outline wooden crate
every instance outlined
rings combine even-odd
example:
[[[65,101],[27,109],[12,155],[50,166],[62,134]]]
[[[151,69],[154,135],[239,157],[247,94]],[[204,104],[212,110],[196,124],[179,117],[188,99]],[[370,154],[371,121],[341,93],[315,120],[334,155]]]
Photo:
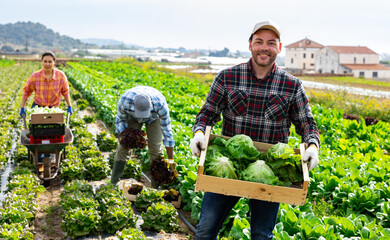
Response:
[[[309,182],[309,176],[307,163],[302,162],[303,174],[303,183],[294,183],[291,187],[275,186],[265,184],[246,181],[222,178],[208,175],[204,175],[204,163],[207,149],[201,152],[197,178],[195,189],[197,191],[212,192],[227,195],[236,196],[275,202],[285,203],[295,205],[304,205],[307,194]],[[223,137],[228,140],[231,137],[220,136],[211,134],[211,127],[207,126],[205,134],[205,140],[210,145],[211,141],[216,137]],[[255,147],[260,151],[265,152],[274,145],[258,142],[254,142]],[[293,149],[297,154],[301,153],[301,160],[303,157],[305,152],[306,146],[302,143],[299,149]]]
[[[33,113],[35,114],[31,114],[31,119],[30,123],[33,124],[64,124],[64,113]]]

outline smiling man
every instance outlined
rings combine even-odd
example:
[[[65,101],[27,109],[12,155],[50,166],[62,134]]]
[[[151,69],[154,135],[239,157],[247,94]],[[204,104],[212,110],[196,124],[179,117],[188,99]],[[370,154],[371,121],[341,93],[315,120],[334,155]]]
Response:
[[[258,22],[254,27],[249,39],[249,48],[253,57],[246,63],[240,64],[221,71],[215,79],[211,87],[205,103],[198,114],[192,129],[194,133],[190,146],[193,155],[200,157],[201,150],[205,149],[207,145],[204,134],[206,126],[212,126],[221,119],[220,114],[223,116],[222,135],[231,137],[240,134],[248,135],[255,141],[275,144],[279,142],[288,143],[291,124],[295,125],[296,132],[302,136],[302,141],[310,146],[307,150],[304,159],[308,164],[309,170],[318,165],[318,150],[320,143],[318,129],[311,112],[308,100],[300,80],[277,67],[275,61],[281,50],[280,27],[270,20]],[[200,240],[211,239],[216,239],[224,221],[229,212],[240,198],[236,197],[206,192],[203,199],[199,223],[197,227],[196,239]],[[250,199],[251,219],[251,236],[252,240],[267,239],[272,239],[279,207],[279,203]]]

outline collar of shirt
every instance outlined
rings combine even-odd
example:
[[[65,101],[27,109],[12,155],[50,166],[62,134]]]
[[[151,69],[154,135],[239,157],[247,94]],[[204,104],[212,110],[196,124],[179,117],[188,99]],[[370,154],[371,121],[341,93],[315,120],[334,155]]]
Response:
[[[43,78],[44,79],[51,82],[52,80],[53,82],[56,78],[57,73],[56,75],[56,69],[53,69],[53,71],[51,79],[49,80],[47,77],[44,69],[42,69],[41,72],[41,74]]]
[[[253,70],[252,62],[252,58],[251,57],[247,64],[249,72],[251,73],[253,77],[259,80],[263,80],[267,79],[272,78],[272,77],[276,71],[276,64],[274,63],[271,71],[262,79],[258,79],[256,76],[256,75]]]

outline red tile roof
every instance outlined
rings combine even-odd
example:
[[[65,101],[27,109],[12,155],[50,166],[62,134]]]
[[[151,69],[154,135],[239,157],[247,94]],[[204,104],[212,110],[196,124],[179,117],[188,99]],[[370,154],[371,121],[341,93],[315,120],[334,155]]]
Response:
[[[303,39],[294,43],[290,44],[284,47],[287,48],[322,48],[325,46],[306,38],[304,39]]]
[[[326,46],[332,49],[338,53],[345,54],[376,54],[376,55],[378,54],[367,47],[363,46]]]
[[[340,64],[343,66],[352,70],[389,70],[390,72],[390,68],[385,66],[381,64]]]

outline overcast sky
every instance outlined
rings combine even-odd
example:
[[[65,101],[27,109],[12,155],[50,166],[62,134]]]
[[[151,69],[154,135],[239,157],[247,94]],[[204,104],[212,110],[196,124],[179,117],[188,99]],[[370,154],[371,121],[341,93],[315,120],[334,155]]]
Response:
[[[272,19],[281,26],[281,41],[284,46],[300,40],[306,37],[323,45],[366,46],[379,54],[385,53],[390,54],[390,0],[294,0],[270,0],[266,1],[256,0],[109,0],[46,0],[0,0],[0,24],[13,23],[20,21],[30,21],[40,23],[60,34],[80,39],[87,38],[97,38],[114,39],[130,44],[136,44],[148,47],[183,47],[189,49],[210,49],[221,50],[226,47],[233,51],[248,51],[248,38],[255,23],[265,19]]]

